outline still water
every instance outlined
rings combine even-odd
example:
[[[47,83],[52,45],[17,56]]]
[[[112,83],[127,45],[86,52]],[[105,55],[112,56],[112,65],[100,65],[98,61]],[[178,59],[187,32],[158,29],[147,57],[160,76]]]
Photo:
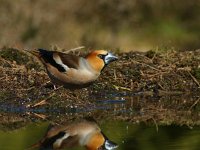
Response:
[[[90,104],[80,105],[76,107],[68,107],[64,106],[60,107],[51,106],[45,107],[28,108],[21,104],[20,105],[16,105],[8,103],[0,103],[0,117],[2,117],[2,124],[0,124],[0,150],[24,150],[36,143],[44,136],[51,121],[52,122],[63,123],[63,121],[68,121],[74,118],[79,119],[89,115],[94,118],[105,135],[112,141],[118,144],[120,146],[116,150],[200,150],[200,126],[196,126],[199,124],[200,109],[199,100],[199,96],[184,97],[170,95],[165,97],[160,97],[140,96],[128,93],[105,93],[105,91],[103,96],[102,92],[100,95],[96,94],[91,95],[90,99],[95,100]],[[83,147],[73,148],[73,150],[83,150]],[[44,117],[37,115],[35,114],[42,114]],[[22,124],[23,127],[19,127],[18,124]],[[39,118],[43,119],[34,119]]]
[[[192,127],[171,125],[169,126],[159,126],[156,129],[155,125],[135,124],[126,122],[118,121],[101,121],[100,126],[102,130],[107,136],[110,139],[118,144],[119,146],[117,150],[200,150],[200,127]],[[22,150],[27,148],[41,139],[45,133],[49,124],[48,122],[43,122],[39,123],[31,123],[24,127],[13,131],[0,131],[0,150]],[[72,150],[80,150],[84,148],[75,148]]]

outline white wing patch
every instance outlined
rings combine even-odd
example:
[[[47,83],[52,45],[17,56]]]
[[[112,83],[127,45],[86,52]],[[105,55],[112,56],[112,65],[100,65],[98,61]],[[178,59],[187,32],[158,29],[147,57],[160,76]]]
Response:
[[[70,68],[62,62],[61,58],[57,55],[55,56],[54,54],[53,58],[57,64],[61,65],[66,71]]]
[[[68,138],[69,136],[69,134],[67,132],[63,137],[58,139],[53,143],[53,147],[56,148],[61,146],[63,140]]]

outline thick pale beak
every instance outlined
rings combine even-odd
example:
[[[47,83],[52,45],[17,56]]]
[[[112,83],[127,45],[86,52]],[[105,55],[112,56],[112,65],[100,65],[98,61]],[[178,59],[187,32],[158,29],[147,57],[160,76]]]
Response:
[[[112,53],[108,53],[105,57],[104,61],[105,59],[105,64],[109,64],[109,63],[117,60],[118,58],[118,57],[113,55]]]
[[[105,147],[104,145],[105,150],[112,150],[117,148],[119,146],[117,144],[107,139],[105,142]]]

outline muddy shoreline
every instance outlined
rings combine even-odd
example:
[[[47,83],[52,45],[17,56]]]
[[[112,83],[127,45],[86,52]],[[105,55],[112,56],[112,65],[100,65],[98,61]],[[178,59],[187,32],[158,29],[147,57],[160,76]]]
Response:
[[[119,61],[113,63],[106,68],[98,80],[94,84],[87,88],[71,91],[62,87],[56,90],[52,90],[52,85],[48,83],[49,79],[43,66],[34,56],[30,55],[23,51],[11,48],[2,48],[0,51],[0,77],[1,81],[0,88],[0,106],[1,128],[9,128],[21,126],[32,121],[50,121],[62,123],[70,119],[88,116],[92,116],[97,119],[109,119],[124,120],[136,123],[141,122],[166,125],[171,124],[186,125],[191,126],[200,124],[199,120],[200,116],[199,110],[200,110],[199,98],[200,94],[200,50],[179,52],[174,50],[164,51],[150,51],[146,53],[133,52],[125,53],[118,53]],[[84,56],[86,52],[72,52]],[[46,101],[44,105],[38,105],[42,100]]]

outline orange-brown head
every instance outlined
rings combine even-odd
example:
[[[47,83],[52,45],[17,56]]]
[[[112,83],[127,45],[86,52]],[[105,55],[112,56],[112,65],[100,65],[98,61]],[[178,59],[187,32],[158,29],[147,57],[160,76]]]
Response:
[[[87,55],[86,58],[89,63],[95,71],[100,72],[101,72],[102,69],[111,62],[117,60],[118,58],[111,53],[110,53],[105,50],[96,50],[92,52]]]
[[[93,135],[92,135],[90,139],[86,145],[87,150],[112,150],[117,148],[118,146],[117,144],[109,140],[102,132],[99,132],[97,133]]]

